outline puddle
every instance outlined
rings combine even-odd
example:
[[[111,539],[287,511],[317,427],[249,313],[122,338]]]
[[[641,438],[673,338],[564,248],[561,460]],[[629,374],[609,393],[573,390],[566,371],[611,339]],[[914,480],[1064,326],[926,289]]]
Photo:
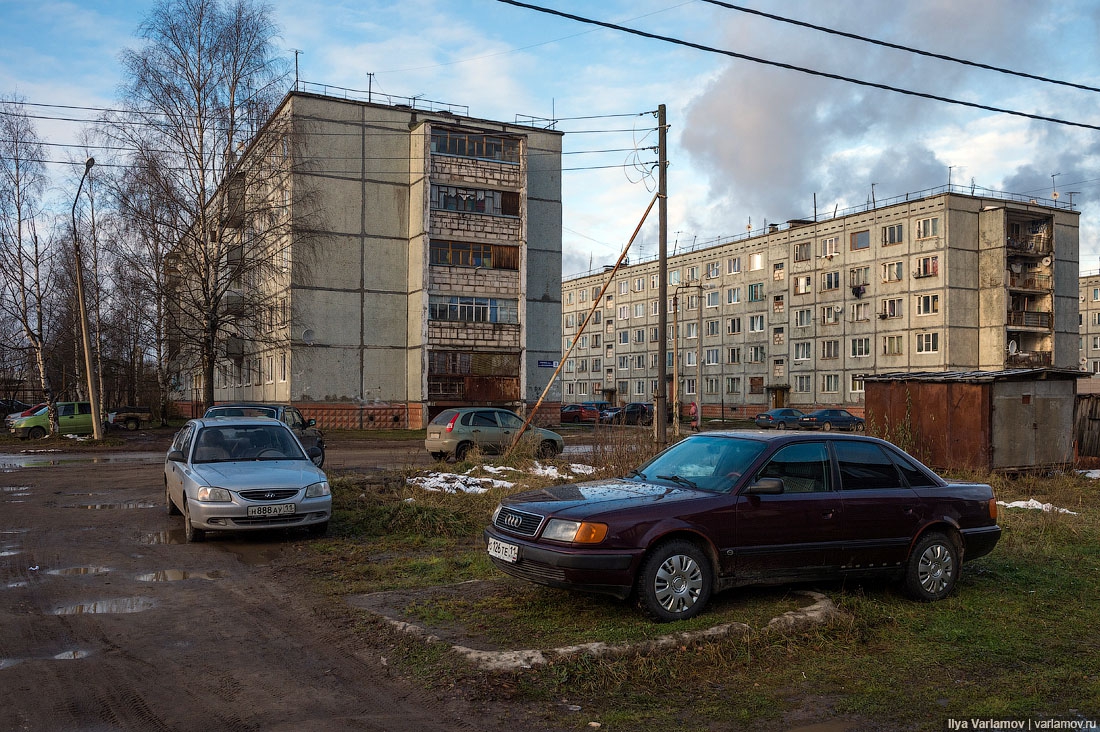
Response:
[[[0,659],[0,670],[11,667],[20,663],[24,660],[22,659]]]
[[[135,453],[120,453],[108,455],[74,454],[53,453],[47,454],[26,454],[16,455],[10,454],[0,455],[0,472],[10,472],[16,470],[28,468],[37,468],[86,463],[90,464],[131,463],[154,464],[163,463],[164,459],[163,453],[157,452],[137,452]]]
[[[34,660],[76,660],[86,658],[90,656],[92,652],[85,650],[69,650],[50,656],[46,656],[35,658],[16,658],[4,659],[0,658],[0,670],[14,666],[25,661]]]
[[[23,552],[19,550],[5,550],[0,552],[0,557],[9,557],[18,555]]]
[[[21,529],[16,529],[0,530],[0,535],[17,535],[29,533],[29,529],[25,528],[19,528]]]
[[[224,576],[220,571],[207,572],[193,572],[182,570],[170,569],[142,574],[135,577],[136,580],[146,582],[169,582],[193,579],[213,580],[220,579]]]
[[[51,657],[54,660],[73,660],[86,658],[91,655],[91,652],[86,650],[75,650],[71,651],[65,651],[57,654]]]
[[[16,581],[10,583],[6,585],[6,589],[16,589],[25,588],[29,586],[26,581]]]
[[[72,567],[68,568],[49,570],[47,574],[59,576],[103,575],[111,571],[104,567]]]
[[[155,508],[158,504],[152,502],[132,501],[127,502],[113,503],[81,504],[76,504],[65,506],[67,508],[75,508],[91,510],[139,509],[150,508]]]
[[[0,486],[0,493],[16,496],[28,496],[30,491],[30,486]]]
[[[52,611],[54,615],[106,614],[117,614],[141,612],[152,608],[156,604],[149,598],[134,597],[136,598],[121,598],[83,603],[62,607]]]
[[[186,537],[184,529],[180,528],[161,531],[142,535],[139,539],[139,543],[143,545],[174,544],[186,544]]]

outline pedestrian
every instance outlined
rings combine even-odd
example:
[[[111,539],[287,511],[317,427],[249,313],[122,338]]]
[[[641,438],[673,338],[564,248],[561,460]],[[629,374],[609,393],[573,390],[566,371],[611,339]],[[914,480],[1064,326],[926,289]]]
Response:
[[[691,418],[691,427],[692,431],[699,431],[699,409],[697,404],[694,400],[690,406],[689,414]]]

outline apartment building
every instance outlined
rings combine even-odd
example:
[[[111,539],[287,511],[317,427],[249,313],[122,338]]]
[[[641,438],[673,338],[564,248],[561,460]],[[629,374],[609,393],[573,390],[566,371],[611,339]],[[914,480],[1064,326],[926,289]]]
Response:
[[[1086,273],[1082,273],[1079,279],[1079,334],[1079,368],[1085,375],[1094,377],[1082,383],[1082,390],[1091,393],[1100,392],[1100,383],[1093,385],[1093,382],[1100,382],[1096,375],[1100,374],[1100,270]]]
[[[287,95],[273,116],[298,135],[293,172],[270,196],[281,197],[287,206],[309,205],[312,213],[308,227],[291,227],[276,255],[283,263],[267,281],[243,283],[242,287],[266,287],[274,314],[257,315],[226,338],[215,376],[215,399],[293,402],[324,425],[344,427],[422,427],[437,412],[450,405],[491,404],[519,409],[538,398],[554,370],[537,366],[560,358],[561,186],[561,132],[473,118],[452,107],[427,109],[423,99],[391,104],[296,91]],[[242,152],[241,168],[262,164],[263,146],[255,142]],[[263,225],[259,220],[240,220],[241,232]],[[199,375],[186,374],[192,391]]]
[[[696,400],[707,416],[745,414],[783,405],[804,409],[829,406],[863,409],[863,375],[895,372],[986,371],[1039,366],[1078,368],[1073,328],[1077,320],[1078,212],[1061,203],[994,193],[975,194],[953,187],[911,194],[819,221],[794,220],[751,234],[668,257],[668,301],[658,302],[658,261],[636,262],[618,271],[582,334],[579,330],[606,278],[607,271],[590,273],[563,281],[563,352],[576,345],[563,367],[563,400],[651,401],[657,388],[660,307],[669,311],[667,373],[677,372],[681,407]],[[1100,318],[1097,314],[1097,355],[1100,360]]]

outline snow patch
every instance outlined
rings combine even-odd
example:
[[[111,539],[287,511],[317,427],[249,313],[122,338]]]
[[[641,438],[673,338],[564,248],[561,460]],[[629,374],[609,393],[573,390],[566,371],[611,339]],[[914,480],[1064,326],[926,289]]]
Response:
[[[1077,515],[1076,512],[1063,508],[1053,506],[1051,503],[1042,503],[1035,499],[1030,499],[1026,501],[1016,501],[1008,503],[999,500],[997,504],[1009,508],[1019,508],[1035,510],[1041,510],[1045,512],[1051,512]]]

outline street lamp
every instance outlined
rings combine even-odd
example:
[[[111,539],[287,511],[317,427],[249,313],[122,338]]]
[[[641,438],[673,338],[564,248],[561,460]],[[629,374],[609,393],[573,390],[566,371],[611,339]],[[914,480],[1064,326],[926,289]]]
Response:
[[[83,268],[80,245],[77,231],[76,208],[84,181],[95,162],[90,156],[85,163],[85,167],[72,208],[72,219],[76,285],[84,355],[89,401],[92,418],[94,440],[101,440],[103,436],[98,393],[93,368],[91,341],[84,294],[83,279]]]
[[[673,305],[673,350],[672,401],[674,418],[673,423],[675,436],[680,437],[680,397],[678,368],[679,354],[679,291],[688,288],[695,288],[701,291],[713,289],[714,285],[704,285],[696,283],[677,285],[674,290],[672,305]],[[696,364],[697,368],[697,394],[701,382],[702,320],[703,302],[700,296],[698,311]],[[701,423],[701,403],[698,407],[698,417]]]

